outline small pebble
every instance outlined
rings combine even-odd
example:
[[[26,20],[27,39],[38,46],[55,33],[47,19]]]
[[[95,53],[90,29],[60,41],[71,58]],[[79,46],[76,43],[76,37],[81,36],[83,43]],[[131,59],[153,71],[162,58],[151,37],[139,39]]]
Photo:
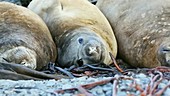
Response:
[[[87,84],[99,81],[104,79],[108,79],[110,77],[104,77],[94,78],[85,76],[85,77],[76,78],[72,79],[62,79],[57,81],[53,80],[45,80],[41,81],[25,80],[14,81],[10,80],[0,80],[0,96],[24,96],[22,95],[27,96],[73,96],[77,94],[82,94],[78,91],[72,91],[64,92],[64,94],[58,94],[54,92],[57,90],[58,90],[76,87],[83,84]],[[140,91],[138,91],[134,88],[129,86],[131,85],[133,81],[131,80],[119,80],[117,90],[118,90],[117,95],[118,96],[126,96],[129,94],[135,94],[133,95],[138,96],[140,95]],[[85,89],[94,95],[95,96],[112,96],[113,86],[113,82],[109,82],[109,83],[101,85],[99,85],[95,87],[90,89]],[[139,84],[142,88],[144,90],[149,83],[152,77],[148,76],[145,75],[141,73],[133,76],[130,78],[134,78],[134,79],[138,85]],[[170,81],[166,80],[164,80],[159,84],[158,88],[160,89],[164,88],[167,84],[170,84]],[[167,88],[167,89],[163,94],[162,96],[169,96],[170,88]],[[120,75],[116,75],[117,79],[119,76]]]
[[[99,96],[100,95],[104,93],[102,89],[103,88],[98,88],[96,92]]]
[[[164,96],[170,96],[170,88],[169,88],[164,92]]]
[[[112,92],[113,91],[109,90],[104,94],[107,96],[112,96]]]
[[[103,86],[103,91],[113,90],[112,89],[112,84],[110,83],[107,84]]]

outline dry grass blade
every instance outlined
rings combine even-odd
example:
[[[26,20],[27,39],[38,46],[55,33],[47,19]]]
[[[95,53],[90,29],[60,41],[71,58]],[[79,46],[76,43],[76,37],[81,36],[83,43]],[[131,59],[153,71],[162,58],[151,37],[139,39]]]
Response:
[[[87,90],[82,87],[83,86],[78,86],[77,88],[80,93],[81,91],[81,93],[86,95],[84,96],[92,96],[94,95],[86,91]]]
[[[113,55],[109,52],[111,58],[113,62],[113,63],[118,70],[119,71],[122,73],[124,73],[124,72],[118,65]]]
[[[161,96],[165,90],[169,87],[170,87],[170,84],[169,84],[166,86],[161,90],[156,93],[155,96]]]
[[[112,93],[113,91],[112,96],[117,96],[117,90],[118,80],[114,80],[113,85],[113,89]]]
[[[113,80],[117,79],[113,77],[108,79],[107,79],[96,82],[94,82],[89,84],[79,85],[82,87],[86,89],[89,89],[99,85],[102,85],[112,81]],[[54,92],[59,93],[64,93],[66,91],[70,91],[77,90],[77,88],[68,88],[70,89],[57,90]]]

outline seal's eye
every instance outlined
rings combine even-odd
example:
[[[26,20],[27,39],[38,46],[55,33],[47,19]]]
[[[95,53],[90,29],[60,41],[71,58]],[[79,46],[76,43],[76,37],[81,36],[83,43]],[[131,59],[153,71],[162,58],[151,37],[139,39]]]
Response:
[[[79,38],[78,41],[81,45],[83,42],[83,38]]]

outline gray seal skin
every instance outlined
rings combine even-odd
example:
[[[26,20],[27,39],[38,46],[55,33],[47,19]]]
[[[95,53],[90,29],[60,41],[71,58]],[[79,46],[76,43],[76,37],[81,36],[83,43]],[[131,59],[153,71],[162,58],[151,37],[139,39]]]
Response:
[[[160,66],[170,66],[170,0],[98,0],[97,4],[96,5],[103,13],[106,17],[114,30],[116,38],[117,38],[118,46],[119,50],[118,55],[130,64],[137,67],[148,67],[150,68]]]
[[[57,61],[61,67],[68,67],[72,65],[73,64],[86,64],[101,63],[110,64],[112,61],[109,55],[109,51],[110,52],[116,57],[117,51],[117,43],[113,32],[109,23],[105,17],[98,8],[86,0],[33,0],[28,6],[28,8],[35,12],[37,14],[44,20],[48,27],[57,46],[58,50],[58,57]]]
[[[26,8],[10,3],[4,2],[0,2],[0,62],[4,62],[20,64],[29,67],[29,68],[39,70],[50,62],[55,62],[56,56],[56,47],[51,35],[46,25],[40,17],[30,10]]]

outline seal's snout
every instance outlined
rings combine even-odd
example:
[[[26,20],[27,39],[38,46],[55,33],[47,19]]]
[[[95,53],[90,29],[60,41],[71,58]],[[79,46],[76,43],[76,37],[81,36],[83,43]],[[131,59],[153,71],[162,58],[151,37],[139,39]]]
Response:
[[[96,55],[96,57],[99,53],[99,47],[97,46],[88,46],[86,50],[86,55],[91,56],[95,55],[94,56]]]
[[[89,41],[84,48],[85,56],[86,54],[87,58],[89,58],[90,61],[96,62],[100,62],[101,60],[101,56],[102,58],[101,54],[102,56],[101,49],[102,51],[101,46],[101,42],[99,42],[96,40],[89,40]]]

